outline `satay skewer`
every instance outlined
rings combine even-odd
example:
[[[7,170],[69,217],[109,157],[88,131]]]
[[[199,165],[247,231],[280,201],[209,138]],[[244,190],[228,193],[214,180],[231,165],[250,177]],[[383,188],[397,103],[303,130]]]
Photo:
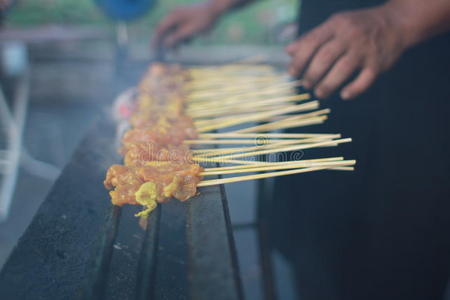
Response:
[[[205,133],[199,134],[199,139],[205,138],[203,139],[218,138],[281,138],[290,139],[311,138],[315,137],[332,138],[340,138],[341,134],[316,133],[253,133],[255,132],[249,133],[242,133],[226,132],[224,133]]]
[[[269,122],[269,123],[258,125],[259,126],[265,125],[271,128],[273,126],[278,128],[279,124],[289,123],[304,120],[310,120],[327,119],[328,110],[320,110],[309,113],[293,114],[280,116],[272,115],[273,110],[268,111],[259,112],[252,114],[245,114],[234,116],[228,116],[210,120],[202,119],[194,121],[195,127],[205,127],[209,124],[213,125],[216,124],[226,124],[229,122],[233,122],[237,120],[250,120],[244,123],[256,122],[253,119],[258,119],[258,122]],[[286,109],[290,109],[290,107],[283,107],[279,110]],[[262,115],[262,113],[266,113],[266,116]]]
[[[219,109],[208,111],[204,111],[200,113],[194,113],[190,115],[195,121],[195,125],[202,125],[213,122],[217,123],[221,121],[235,119],[239,117],[245,118],[246,117],[265,112],[270,112],[277,111],[301,104],[290,104],[288,103],[282,104],[281,103],[276,105],[249,107],[244,106],[234,110],[232,110],[229,108]],[[307,118],[308,117],[331,113],[329,109],[323,109],[307,113],[302,113],[294,115],[282,115],[268,116],[266,120],[271,120],[275,118],[279,119],[287,117]],[[304,104],[312,103],[308,102]]]
[[[213,68],[195,68],[185,72],[177,66],[153,66],[136,89],[136,106],[131,109],[131,119],[132,131],[123,138],[125,159],[124,164],[110,167],[104,186],[111,190],[111,201],[119,206],[127,203],[144,205],[144,210],[138,215],[145,216],[158,204],[174,196],[182,202],[194,196],[198,187],[231,182],[288,175],[326,169],[347,171],[353,169],[354,161],[345,161],[342,157],[292,161],[258,161],[261,155],[269,155],[269,160],[276,154],[320,147],[331,147],[351,140],[332,134],[293,134],[271,133],[276,130],[322,123],[327,119],[328,109],[317,110],[319,106],[317,101],[302,102],[311,99],[310,94],[296,94],[297,87],[302,85],[302,81],[295,81],[267,66],[236,65]],[[269,172],[264,174],[249,175],[217,180],[202,180],[201,176],[251,173],[255,172]],[[218,149],[189,149],[188,145],[242,145],[247,147],[229,147]],[[161,151],[162,157],[146,152],[147,144],[154,142]],[[181,161],[171,158],[170,151],[179,151],[188,157],[189,161]],[[209,132],[218,129],[230,130],[226,133],[214,134]],[[236,125],[245,126],[237,130],[228,128]],[[251,125],[255,122],[263,122],[264,124]],[[216,167],[208,168],[209,163]]]
[[[297,94],[293,95],[281,96],[269,97],[264,99],[256,98],[247,98],[245,102],[237,101],[234,99],[227,101],[223,101],[219,107],[213,103],[193,104],[189,105],[187,109],[188,113],[194,112],[197,110],[209,110],[218,109],[224,107],[230,107],[228,106],[234,107],[238,106],[242,107],[253,106],[251,107],[258,106],[264,106],[276,104],[303,101],[311,99],[311,95],[308,93],[301,94]]]
[[[205,101],[201,102],[189,103],[186,111],[190,113],[197,113],[221,109],[245,107],[256,107],[272,105],[286,105],[291,103],[300,102],[308,100],[312,97],[300,96],[304,94],[299,94],[294,97],[291,95],[295,94],[291,91],[282,91],[274,94],[264,95],[244,95],[237,97],[233,96],[225,96],[217,95],[209,97]],[[220,105],[217,105],[216,99],[220,99]]]
[[[234,159],[244,157],[263,155],[267,154],[271,154],[281,152],[287,152],[294,151],[303,150],[320,147],[331,146],[337,146],[338,144],[351,142],[351,138],[345,138],[343,139],[335,140],[303,145],[304,144],[296,145],[291,145],[283,147],[272,149],[268,149],[252,151],[242,153],[225,155],[211,158],[206,158],[212,161],[220,162],[221,160]],[[201,158],[193,156],[195,157],[191,158],[195,161]]]
[[[232,120],[225,120],[221,123],[216,123],[209,125],[198,127],[197,130],[199,132],[203,132],[229,127],[243,123],[254,122],[266,119],[266,118],[282,114],[305,111],[316,109],[319,107],[318,101],[313,101],[302,104],[294,105],[281,109],[267,112],[257,113],[250,116],[242,116]]]
[[[353,160],[342,160],[344,161],[326,162],[301,162],[285,164],[276,165],[272,165],[256,166],[252,168],[246,168],[226,170],[209,171],[205,171],[200,174],[203,176],[221,175],[230,174],[249,173],[258,172],[262,172],[276,170],[289,169],[293,169],[311,167],[334,167],[341,166],[339,167],[348,166],[352,166],[357,162]]]
[[[287,161],[274,161],[276,162],[268,161],[263,161],[262,160],[260,164],[246,164],[247,165],[240,164],[231,166],[221,167],[204,168],[205,173],[206,172],[218,171],[233,170],[238,170],[248,168],[254,168],[255,166],[267,166],[284,165],[293,163],[293,164],[297,163],[314,162],[328,162],[343,161],[345,157],[329,157],[327,158],[311,159]]]
[[[242,147],[224,148],[202,149],[193,149],[191,152],[197,157],[208,157],[228,154],[245,152],[270,149],[275,149],[288,146],[289,145],[297,145],[301,144],[308,145],[314,144],[320,142],[328,141],[332,141],[334,139],[322,138],[310,138],[312,139],[294,140],[284,140],[280,142],[276,143],[270,143],[262,145]],[[333,143],[331,146],[335,146]],[[322,147],[327,147],[326,145]]]
[[[259,179],[270,178],[289,175],[304,173],[329,169],[334,169],[329,167],[325,166],[323,167],[314,167],[297,169],[284,171],[272,172],[260,174],[241,176],[236,177],[219,179],[205,180],[202,181],[196,186],[201,187],[216,185],[231,183],[246,181]]]
[[[209,139],[189,140],[185,140],[183,144],[194,145],[254,145],[260,143],[262,144],[260,146],[271,144],[272,145],[276,144],[303,143],[311,143],[319,139],[324,141],[324,138],[313,138],[309,139],[268,139],[259,141],[254,139],[241,139],[231,140]],[[226,147],[222,149],[227,149]]]
[[[271,96],[279,94],[283,92],[293,92],[293,89],[301,84],[298,82],[292,82],[294,83],[287,82],[274,87],[271,86],[257,90],[252,90],[239,92],[228,97],[223,100],[227,100],[236,99],[241,97],[260,96]],[[218,96],[223,96],[223,94],[206,94],[208,95],[197,96],[193,95],[189,95],[187,99],[192,102],[199,102],[210,101],[211,97]]]

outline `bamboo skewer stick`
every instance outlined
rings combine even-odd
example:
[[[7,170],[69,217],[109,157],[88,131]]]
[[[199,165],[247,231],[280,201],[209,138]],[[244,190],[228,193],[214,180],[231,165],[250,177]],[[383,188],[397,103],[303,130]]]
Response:
[[[230,106],[217,107],[212,109],[204,109],[191,112],[188,114],[194,119],[200,119],[214,120],[214,118],[218,118],[227,116],[230,117],[237,114],[254,113],[272,110],[283,108],[292,105],[291,103],[277,103],[279,104],[265,105],[243,106],[228,107]]]
[[[232,131],[230,132],[236,133],[259,132],[263,133],[264,132],[297,127],[320,124],[324,123],[328,116],[317,116],[319,117],[314,117],[307,119],[302,120],[287,121],[289,122],[283,121],[276,121],[265,124],[245,128]]]
[[[345,159],[342,157],[331,157],[329,158],[312,159],[306,160],[282,161],[280,163],[279,161],[275,162],[265,162],[262,164],[257,164],[257,166],[269,166],[282,165],[308,162],[330,162],[341,161]],[[217,171],[234,170],[238,170],[248,168],[254,168],[256,164],[254,165],[249,164],[247,165],[238,165],[223,167],[205,168],[204,171],[207,172]]]
[[[219,66],[196,67],[192,67],[189,69],[191,73],[201,75],[209,72],[212,76],[217,76],[221,74],[225,74],[228,72],[237,72],[237,75],[242,74],[242,71],[248,71],[250,70],[259,73],[263,72],[267,72],[274,73],[275,69],[271,66],[266,64],[244,64],[240,63],[240,64],[234,63],[236,64],[230,64]]]
[[[240,100],[233,99],[228,101],[221,101],[220,107],[217,107],[216,103],[210,102],[199,105],[200,104],[192,104],[187,108],[188,114],[202,112],[209,111],[207,112],[215,111],[221,109],[230,109],[234,108],[247,107],[264,106],[278,104],[282,103],[284,104],[290,102],[302,101],[310,99],[310,94],[305,93],[303,94],[292,95],[282,96],[278,96],[274,98],[261,99],[257,98],[255,99],[246,97],[244,103]]]
[[[284,171],[272,172],[261,174],[241,176],[229,178],[220,179],[206,180],[200,182],[197,186],[200,187],[230,183],[244,181],[259,179],[275,177],[297,174],[316,171],[330,169],[329,167],[309,167],[311,168],[306,168],[290,170]]]
[[[293,105],[286,108],[281,109],[267,112],[257,113],[250,116],[243,116],[239,118],[232,120],[226,120],[222,123],[218,123],[197,128],[197,132],[203,132],[217,129],[224,128],[236,125],[243,123],[251,122],[255,122],[266,118],[281,114],[288,113],[304,111],[310,110],[317,109],[319,105],[318,101],[313,101],[298,105]]]
[[[353,167],[332,167],[334,168],[330,168],[330,170],[334,170],[345,171],[353,171],[356,169]]]
[[[253,114],[255,113],[271,111],[289,107],[293,105],[286,102],[281,104],[281,102],[277,104],[261,105],[258,104],[249,106],[244,105],[240,106],[234,106],[229,107],[225,106],[218,108],[211,109],[199,110],[195,112],[191,112],[190,115],[193,119],[196,119],[196,123],[216,122],[221,119],[227,119],[235,117],[240,115],[252,113]],[[330,113],[328,111],[323,113]]]
[[[287,81],[279,76],[264,76],[258,77],[246,76],[238,79],[227,80],[228,85],[223,85],[223,79],[216,79],[207,81],[200,83],[195,84],[191,84],[186,88],[191,92],[190,95],[194,97],[209,96],[216,94],[224,93],[229,92],[237,92],[245,90],[249,90],[255,86],[266,86],[270,83],[275,83],[280,84]]]
[[[198,154],[195,156],[207,157],[221,155],[236,153],[243,152],[247,152],[252,151],[278,148],[285,147],[288,145],[297,144],[311,144],[319,142],[328,141],[332,141],[329,139],[312,138],[310,139],[304,139],[299,142],[298,140],[286,140],[282,143],[274,143],[258,146],[246,147],[232,148],[200,149],[200,151],[192,151]]]
[[[331,112],[329,109],[320,110],[308,113],[289,115],[277,116],[274,118],[279,118],[268,123],[251,127],[256,129],[256,131],[267,130],[271,130],[271,128],[278,128],[283,125],[288,125],[295,122],[308,119],[311,120],[321,120],[323,117],[324,121],[327,117],[325,115]],[[244,132],[251,130],[249,128],[239,130],[239,132],[245,131]],[[319,119],[315,119],[312,117],[319,117]],[[272,116],[269,120],[273,118]]]
[[[293,121],[310,118],[311,117],[321,116],[329,114],[331,110],[327,108],[328,109],[323,109],[307,113],[288,115],[277,116],[273,117],[271,121],[273,122],[282,121]]]
[[[251,156],[255,156],[280,152],[287,152],[292,151],[309,149],[319,147],[330,146],[334,146],[343,143],[351,142],[351,138],[341,139],[337,140],[321,142],[310,144],[302,145],[304,144],[298,145],[294,145],[283,147],[272,149],[263,150],[259,150],[248,152],[236,154],[232,154],[219,157],[214,157],[214,159],[219,161],[222,159],[232,159]]]
[[[269,106],[284,106],[289,105],[296,104],[295,101],[279,101],[272,104],[259,103],[268,99],[272,99],[272,97],[248,96],[243,97],[232,98],[228,97],[217,97],[211,98],[203,103],[199,104],[194,104],[188,105],[186,111],[190,114],[201,114],[212,113],[218,111],[228,111],[234,108],[239,108],[247,110],[252,107],[254,108],[263,109]],[[278,97],[286,97],[291,93],[286,92],[277,94]],[[221,99],[219,107],[216,101],[213,99]],[[298,101],[304,101],[303,99]]]
[[[292,96],[292,91],[288,90],[284,91],[280,91],[273,95],[255,95],[251,94],[245,95],[225,95],[210,97],[206,101],[200,102],[190,103],[187,108],[188,113],[210,110],[214,110],[220,108],[238,107],[242,105],[247,107],[252,106],[250,107],[262,106],[266,106],[272,104],[288,104],[288,102],[304,101],[312,98],[308,95],[300,94],[295,97]],[[212,99],[220,99],[220,107],[218,107],[216,102],[210,100]],[[293,100],[295,99],[301,99],[299,100]]]
[[[287,82],[274,86],[270,86],[262,89],[256,90],[253,89],[248,91],[244,91],[231,96],[222,100],[224,101],[234,99],[236,100],[252,96],[263,96],[278,95],[283,92],[287,92],[294,93],[293,88],[300,85],[300,82]],[[206,97],[195,98],[191,96],[187,97],[190,102],[199,102],[210,101],[210,98],[216,96],[224,96],[219,94],[217,95],[210,95]]]
[[[229,174],[249,173],[256,172],[262,172],[275,170],[290,169],[294,169],[310,167],[334,167],[341,166],[339,167],[348,166],[352,166],[357,162],[353,160],[348,161],[324,162],[314,162],[294,163],[282,165],[266,166],[256,166],[252,168],[245,168],[232,170],[212,171],[206,171],[201,173],[202,176],[222,175]]]
[[[202,144],[207,145],[238,145],[242,144],[247,145],[254,145],[258,143],[258,140],[254,139],[246,139],[228,140],[206,139],[200,139],[198,140],[185,140],[184,142],[185,144],[194,145]],[[293,143],[310,143],[317,140],[319,138],[313,138],[309,139],[270,139],[262,141],[263,144],[258,146],[260,147],[264,145],[280,144]],[[227,149],[226,147],[221,149]]]
[[[292,95],[292,91],[281,91],[275,95],[271,95],[266,96],[254,95],[221,95],[207,98],[205,101],[192,103],[188,105],[186,110],[189,114],[195,112],[216,110],[222,108],[229,108],[230,106],[239,107],[243,102],[244,99],[246,104],[253,104],[252,106],[256,107],[260,101],[264,101],[269,99],[273,99],[276,95],[277,98],[287,97]],[[282,105],[289,104],[288,102],[284,101],[274,101],[276,105],[279,103]],[[220,99],[220,106],[217,106],[217,102],[213,101],[215,99]],[[302,99],[298,101],[303,101]]]
[[[222,98],[216,97],[209,99],[222,99],[219,107],[216,101],[209,101],[204,103],[198,104],[189,104],[186,109],[189,115],[194,114],[203,114],[230,110],[240,108],[244,109],[260,107],[266,107],[270,105],[274,106],[279,105],[286,105],[291,104],[295,102],[311,99],[309,98],[302,100],[291,100],[294,98],[284,99],[288,96],[283,95],[276,98],[244,97],[240,97],[242,103],[240,103],[233,99],[227,101],[227,98]],[[296,99],[300,99],[302,97],[296,97]],[[242,102],[243,99],[245,99],[245,103]]]
[[[335,134],[313,133],[238,133],[229,132],[225,133],[203,133],[198,135],[200,139],[206,138],[204,139],[217,138],[262,138],[260,137],[267,138],[292,138],[296,139],[307,138],[317,137],[332,138],[340,138],[342,134]]]
[[[237,78],[236,79],[234,75],[232,78],[226,77],[219,78],[213,79],[209,79],[209,83],[214,80],[218,81],[222,81],[222,88],[226,90],[233,90],[234,88],[238,88],[238,90],[241,90],[243,85],[244,89],[248,85],[249,81],[244,79],[246,78],[244,77]],[[288,80],[283,80],[282,81],[283,77],[277,77],[282,80],[280,80],[274,84],[274,80],[270,80],[272,84],[268,86],[264,79],[262,81],[262,83],[266,83],[264,88],[268,90],[272,89],[276,89],[290,87],[296,87],[301,86],[302,82],[299,80],[290,81]],[[253,78],[250,79],[250,82],[256,82],[261,80],[265,76],[262,76],[257,79]],[[234,82],[242,86],[231,85],[228,83]],[[223,80],[227,80],[227,85],[223,85]]]
[[[327,114],[330,111],[326,110],[321,110],[308,113],[288,115],[276,116],[268,116],[264,118],[262,116],[259,120],[259,122],[268,122],[272,123],[279,122],[292,122],[310,118],[315,117],[324,117],[323,115]],[[273,112],[275,110],[268,110],[266,111],[256,112],[249,114],[241,114],[219,118],[213,119],[205,119],[197,120],[193,123],[198,127],[205,126],[209,124],[219,124],[224,123],[228,121],[233,121],[237,119],[248,119],[252,117],[256,114]],[[277,108],[276,110],[286,109],[292,106],[284,106],[286,107]],[[281,119],[273,120],[273,119],[281,116]]]
[[[212,158],[193,157],[192,160],[196,162],[211,163],[220,163],[227,164],[246,165],[266,165],[271,163],[261,161],[253,160],[237,160],[227,159],[217,160],[213,158]]]
[[[187,88],[194,86],[203,86],[207,85],[212,82],[214,83],[218,83],[222,86],[224,86],[224,82],[223,79],[229,79],[233,82],[242,82],[243,80],[253,81],[262,81],[271,80],[269,81],[278,80],[282,80],[286,81],[290,78],[282,74],[273,73],[271,74],[261,74],[260,76],[256,76],[248,74],[240,75],[242,76],[237,76],[233,75],[233,76],[228,75],[222,76],[216,77],[218,76],[204,76],[205,78],[201,80],[195,80],[187,82],[186,85]]]
[[[235,78],[232,76],[226,76],[210,78],[203,80],[195,81],[191,81],[186,87],[187,90],[193,92],[222,91],[235,90],[244,90],[248,89],[248,86],[265,84],[266,86],[269,84],[276,83],[281,84],[290,80],[286,76],[273,74],[263,74],[257,77],[250,75],[245,75]],[[228,85],[223,85],[225,81]]]

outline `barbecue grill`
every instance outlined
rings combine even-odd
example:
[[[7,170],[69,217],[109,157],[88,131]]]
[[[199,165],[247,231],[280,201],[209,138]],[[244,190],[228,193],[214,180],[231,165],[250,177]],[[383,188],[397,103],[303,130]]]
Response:
[[[116,153],[114,130],[115,124],[111,121],[96,122],[67,165],[29,227],[19,242],[0,274],[0,289],[5,299],[59,299],[63,298],[78,299],[210,299],[238,299],[242,296],[226,198],[222,186],[204,188],[195,201],[181,202],[173,201],[161,206],[150,216],[144,230],[133,216],[139,210],[135,207],[112,207],[102,183],[107,166],[120,160]]]
[[[203,187],[199,196],[187,202],[172,201],[159,206],[141,227],[134,216],[140,209],[135,206],[114,207],[110,205],[108,192],[102,185],[106,169],[113,164],[120,163],[122,159],[117,153],[116,134],[117,124],[105,113],[93,126],[67,165],[29,227],[19,242],[0,274],[0,289],[7,298],[17,299],[28,298],[117,299],[242,299],[242,290],[226,198],[223,185]],[[266,299],[273,299],[275,291],[272,282],[268,235],[268,224],[259,221],[260,255]],[[265,220],[264,211],[271,203],[270,197],[263,197],[258,214],[261,220]],[[260,195],[269,195],[264,185],[260,185]]]

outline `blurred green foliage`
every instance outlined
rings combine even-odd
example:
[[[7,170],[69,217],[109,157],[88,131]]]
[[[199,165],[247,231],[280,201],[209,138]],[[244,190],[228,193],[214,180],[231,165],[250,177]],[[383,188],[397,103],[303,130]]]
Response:
[[[224,17],[215,29],[205,37],[198,40],[197,43],[220,44],[238,44],[242,43],[251,44],[270,44],[276,42],[277,32],[282,25],[292,22],[295,18],[298,4],[296,0],[266,0],[257,2],[241,10]],[[8,26],[33,26],[47,24],[80,25],[99,26],[107,28],[113,23],[98,9],[93,0],[19,0],[8,16],[7,21]],[[135,37],[149,34],[160,19],[176,6],[189,4],[196,1],[190,0],[166,0],[158,1],[154,8],[144,17],[131,23],[131,31]]]

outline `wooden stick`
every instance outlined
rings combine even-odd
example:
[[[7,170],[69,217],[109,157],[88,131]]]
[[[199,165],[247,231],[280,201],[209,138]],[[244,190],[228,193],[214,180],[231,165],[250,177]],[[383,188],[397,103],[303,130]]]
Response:
[[[193,156],[192,161],[198,162],[209,163],[214,163],[233,164],[252,165],[265,165],[270,163],[260,161],[252,160],[237,160],[225,159],[219,160],[221,159],[207,158],[198,157],[194,157]]]
[[[192,113],[188,114],[195,120],[197,126],[204,125],[208,124],[212,122],[217,123],[221,120],[230,119],[235,119],[237,116],[246,114],[255,113],[265,112],[270,111],[286,108],[291,105],[287,104],[285,105],[281,105],[263,106],[251,108],[247,107],[235,107],[234,109],[226,108],[222,110],[207,111],[200,113]]]
[[[213,78],[207,80],[191,81],[185,86],[186,90],[192,94],[198,93],[209,92],[218,92],[237,91],[248,90],[255,85],[259,86],[264,84],[266,88],[268,85],[274,83],[280,84],[287,81],[285,76],[274,75],[270,74],[264,74],[258,77],[247,75],[236,78],[230,76],[226,76]]]
[[[205,124],[209,122],[218,122],[221,120],[225,120],[234,118],[240,115],[251,113],[255,113],[271,111],[291,107],[292,105],[288,103],[284,104],[280,103],[279,104],[261,105],[248,106],[242,105],[234,105],[230,107],[226,107],[216,108],[213,110],[206,110],[194,112],[190,112],[189,114],[192,118],[197,119],[196,124],[197,126]],[[327,114],[331,112],[329,109],[324,109],[310,114],[312,116],[314,115]],[[303,114],[305,119],[309,114]],[[276,117],[282,117],[280,116],[273,116]],[[268,120],[272,120],[269,117]]]
[[[206,87],[196,88],[191,90],[187,97],[187,98],[191,105],[200,104],[205,101],[212,98],[229,97],[238,95],[242,95],[243,93],[247,93],[250,95],[254,93],[254,91],[260,90],[268,86],[270,82],[259,82],[255,81],[251,82],[246,82],[244,86],[242,85],[242,81],[237,82],[226,80],[230,86],[224,86],[217,83],[213,83]],[[271,81],[279,84],[284,82],[282,81]]]
[[[294,93],[293,88],[300,85],[299,81],[295,82],[290,82],[279,84],[274,86],[270,86],[264,89],[245,91],[229,97],[226,100],[231,101],[229,100],[234,99],[238,100],[245,97],[264,96],[279,94],[284,91],[284,92],[288,91]],[[194,98],[190,96],[188,98],[189,101],[210,101],[210,98],[214,95],[209,95],[208,97]]]
[[[311,119],[313,117],[323,117],[327,114],[330,113],[330,109],[323,109],[321,110],[315,111],[308,113],[297,114],[291,115],[286,115],[276,116],[274,117],[279,117],[280,119],[272,121],[269,123],[261,125],[258,125],[259,127],[264,128],[263,126],[270,128],[274,127],[278,128],[280,124],[289,123],[307,119]]]
[[[276,177],[295,174],[310,172],[322,170],[329,169],[329,167],[313,167],[309,168],[305,168],[284,171],[272,172],[261,174],[241,176],[236,177],[219,179],[207,180],[202,181],[196,186],[201,187],[223,184],[251,180],[267,178]]]
[[[330,168],[330,170],[334,170],[345,171],[353,171],[356,169],[353,167],[332,167],[334,168]]]
[[[321,110],[315,111],[308,113],[304,113],[289,115],[269,116],[265,118],[261,118],[258,122],[264,122],[271,121],[267,124],[277,124],[283,122],[292,122],[310,118],[315,117],[322,117],[326,114],[329,113],[329,109],[325,109]],[[212,119],[204,119],[198,120],[194,122],[197,127],[205,126],[208,124],[220,124],[228,121],[232,121],[241,118],[248,118],[256,114],[267,112],[267,113],[271,112],[275,110],[279,110],[290,107],[288,105],[283,107],[277,107],[276,109],[260,111],[255,111],[250,114],[250,113],[245,114],[241,114]],[[277,120],[273,120],[273,118],[277,118],[281,118]]]
[[[211,145],[238,145],[242,144],[247,145],[253,145],[258,144],[258,139],[243,139],[231,140],[203,139],[198,140],[185,140],[184,143],[190,145],[196,145],[200,144]],[[265,144],[258,145],[261,146],[271,144],[299,143],[311,143],[311,141],[315,141],[319,138],[311,138],[311,139],[273,139],[261,140],[261,142]]]
[[[227,155],[219,157],[215,157],[214,159],[228,159],[252,156],[255,156],[280,152],[286,152],[300,150],[309,149],[318,147],[331,146],[337,145],[343,143],[351,142],[351,138],[341,139],[337,140],[321,142],[310,144],[293,145],[289,146],[272,149],[252,151],[250,152],[235,154]]]
[[[208,151],[197,151],[192,153],[198,153],[197,156],[206,157],[228,154],[243,152],[256,151],[256,150],[273,149],[284,147],[288,145],[295,144],[311,144],[319,142],[327,141],[331,141],[331,139],[317,138],[313,138],[309,139],[304,139],[299,141],[297,140],[285,140],[281,143],[273,143],[264,145],[248,147],[229,148],[203,149],[199,150],[210,150]]]
[[[287,161],[267,162],[267,161],[262,164],[258,164],[257,166],[269,166],[284,165],[293,163],[316,162],[327,162],[342,161],[345,159],[342,157],[332,157],[328,158],[313,159],[305,160],[299,160]],[[207,172],[217,171],[232,170],[236,170],[248,168],[253,168],[256,166],[254,165],[249,164],[247,165],[238,165],[223,167],[205,168],[204,171]]]
[[[308,118],[317,116],[321,116],[329,114],[331,110],[327,108],[328,109],[323,109],[307,113],[296,114],[290,115],[283,115],[272,117],[273,118],[269,120],[272,122],[287,121],[295,121]]]
[[[281,109],[268,112],[264,112],[255,114],[248,116],[242,116],[233,120],[226,120],[222,123],[212,124],[213,125],[204,126],[197,128],[197,132],[203,132],[217,129],[224,128],[236,125],[243,123],[252,122],[258,121],[265,118],[281,114],[288,113],[303,111],[317,109],[319,105],[319,101],[310,102],[298,105],[293,105],[286,108]]]
[[[294,91],[287,90],[282,91],[278,91],[275,95],[255,95],[250,93],[246,95],[242,93],[237,93],[233,95],[219,95],[208,97],[201,101],[189,102],[186,110],[190,112],[194,110],[209,110],[217,108],[217,102],[212,100],[220,99],[221,108],[223,106],[238,105],[243,103],[243,99],[249,102],[255,103],[258,101],[262,101],[273,98],[274,96],[279,97],[287,97],[292,95]],[[255,90],[261,90],[260,88]]]
[[[327,116],[320,116],[318,117],[314,117],[307,119],[302,120],[285,122],[286,121],[276,121],[265,124],[255,126],[237,130],[232,131],[230,132],[236,133],[259,132],[263,133],[264,132],[272,131],[291,128],[300,127],[311,125],[322,124],[327,118]]]
[[[337,166],[341,167],[354,165],[357,161],[351,160],[347,161],[327,162],[314,162],[294,163],[281,165],[267,166],[256,166],[252,168],[245,168],[232,170],[212,171],[205,171],[199,175],[204,176],[220,175],[231,174],[248,173],[270,171],[274,170],[291,169],[295,169],[309,167],[317,167],[322,166],[333,167]]]
[[[262,100],[258,98],[246,98],[244,103],[239,99],[235,99],[231,101],[221,101],[220,107],[217,107],[216,103],[212,102],[205,103],[200,105],[198,104],[190,104],[187,110],[190,114],[195,113],[210,111],[214,111],[219,109],[230,108],[235,108],[238,106],[235,104],[239,104],[238,107],[246,107],[246,108],[258,106],[264,106],[282,103],[301,101],[307,100],[311,98],[309,93],[304,93],[302,94],[290,95],[273,98],[270,98]]]
[[[199,105],[200,104],[192,105],[194,104],[189,105],[186,109],[189,115],[198,115],[199,117],[203,115],[233,110],[234,109],[248,110],[250,108],[257,108],[262,109],[269,106],[277,106],[292,105],[294,101],[278,101],[264,102],[259,98],[245,98],[246,104],[233,101],[227,101],[221,97],[213,98],[209,102]],[[220,98],[220,105],[217,105],[219,100],[215,100]]]
[[[228,132],[226,133],[204,133],[199,135],[199,139],[223,138],[277,138],[296,139],[305,138],[318,137],[331,138],[329,139],[336,138],[340,138],[342,134],[337,134],[315,133],[240,133]]]
[[[278,83],[279,84],[287,81],[283,77],[275,75],[265,75],[260,77],[248,76],[237,78],[217,78],[206,81],[191,81],[186,87],[191,93],[191,97],[193,93],[199,92],[219,92],[239,90],[248,89],[252,87],[252,85],[263,85],[267,86],[267,84],[272,83]],[[227,80],[226,85],[224,85],[224,79]]]

